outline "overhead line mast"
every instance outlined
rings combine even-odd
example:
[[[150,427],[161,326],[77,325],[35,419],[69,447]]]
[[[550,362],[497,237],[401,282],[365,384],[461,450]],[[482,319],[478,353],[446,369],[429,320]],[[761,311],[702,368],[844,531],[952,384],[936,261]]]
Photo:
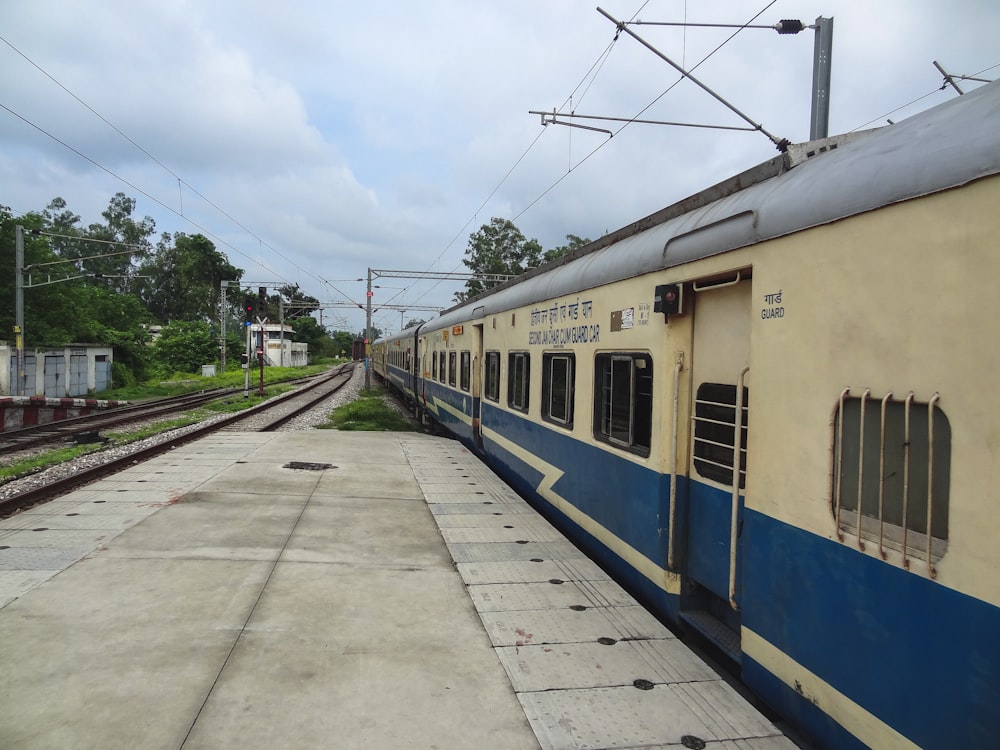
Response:
[[[641,21],[619,21],[598,6],[597,11],[616,24],[619,33],[625,32],[678,71],[682,77],[690,80],[746,122],[750,127],[727,126],[600,116],[538,111],[533,110],[528,113],[541,115],[542,125],[556,124],[607,133],[609,137],[615,135],[611,130],[562,121],[558,117],[620,122],[751,131],[759,131],[771,140],[779,151],[785,152],[790,144],[790,140],[773,135],[685,69],[627,27],[631,25],[686,26],[722,28],[751,28],[772,29],[783,35],[797,34],[806,28],[813,28],[815,35],[810,140],[817,140],[827,137],[829,125],[829,98],[831,70],[833,18],[818,17],[814,25],[808,26],[798,20],[786,19],[772,25],[754,24],[723,24]]]

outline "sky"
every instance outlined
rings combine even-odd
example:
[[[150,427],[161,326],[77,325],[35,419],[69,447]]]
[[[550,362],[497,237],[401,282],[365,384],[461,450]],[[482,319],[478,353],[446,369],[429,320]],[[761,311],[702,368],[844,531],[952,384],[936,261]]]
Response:
[[[814,31],[782,36],[770,29],[664,26],[652,22],[772,25],[783,19],[834,18],[829,134],[886,125],[955,97],[933,62],[952,74],[995,79],[1000,71],[1000,4],[992,0],[715,0],[598,0],[605,14],[630,23],[623,32],[591,3],[578,0],[286,0],[282,3],[230,0],[0,0],[0,201],[17,215],[42,210],[57,196],[86,224],[103,222],[101,213],[118,191],[136,200],[135,218],[151,216],[160,233],[204,234],[240,269],[250,287],[294,284],[323,303],[322,322],[332,330],[363,330],[366,278],[375,268],[374,325],[386,333],[449,306],[463,282],[394,278],[377,271],[461,273],[469,236],[496,216],[509,220],[546,249],[566,244],[567,235],[595,239],[777,155],[774,144],[760,131],[626,123],[629,118],[748,128],[747,122],[660,58],[670,58],[769,134],[796,142],[809,140]],[[543,123],[538,112],[554,110],[611,133]],[[982,84],[959,82],[966,91]]]

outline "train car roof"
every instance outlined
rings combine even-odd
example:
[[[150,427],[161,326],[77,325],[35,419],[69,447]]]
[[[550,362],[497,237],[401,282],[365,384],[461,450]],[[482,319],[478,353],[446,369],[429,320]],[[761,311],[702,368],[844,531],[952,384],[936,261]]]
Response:
[[[790,147],[788,152],[664,209],[446,311],[423,327],[431,331],[471,317],[477,318],[678,265],[957,186],[1000,172],[1000,84],[999,80],[887,127]]]

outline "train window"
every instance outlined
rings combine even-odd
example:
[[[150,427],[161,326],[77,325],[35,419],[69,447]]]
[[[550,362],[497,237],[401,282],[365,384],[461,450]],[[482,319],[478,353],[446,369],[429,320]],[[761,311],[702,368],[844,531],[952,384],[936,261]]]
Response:
[[[843,394],[837,405],[834,424],[833,477],[833,509],[839,537],[843,542],[845,532],[863,549],[866,540],[876,543],[884,558],[886,547],[903,553],[903,565],[909,568],[909,557],[916,557],[928,562],[928,569],[934,575],[933,563],[943,558],[948,539],[951,433],[948,418],[937,405],[937,396],[929,402],[917,402],[912,394],[899,400],[891,394],[879,398],[866,391],[858,398]]]
[[[438,376],[438,362],[436,353],[431,352],[431,365],[432,366],[431,377],[432,380],[436,380]]]
[[[447,353],[443,351],[439,353],[440,362],[439,371],[439,381],[444,383],[446,379],[446,363]]]
[[[542,387],[543,391],[542,410],[543,419],[567,426],[572,426],[573,420],[575,361],[575,354],[543,354],[543,376]]]
[[[497,351],[488,351],[485,355],[485,397],[490,400],[495,401],[499,401],[500,382],[500,353]]]
[[[528,398],[529,394],[530,373],[529,369],[530,361],[528,352],[511,352],[508,356],[508,405],[512,408],[526,412],[529,404]]]
[[[463,391],[470,391],[471,373],[471,355],[470,351],[462,351],[460,357],[461,357],[460,366],[460,386]]]
[[[449,358],[448,381],[449,385],[454,386],[457,384],[457,353],[453,351],[454,352],[449,352]]]
[[[694,465],[698,475],[731,487],[733,483],[737,386],[733,384],[701,383],[697,389],[695,405],[694,428]],[[741,450],[739,464],[739,488],[745,489],[747,436],[748,430],[748,389],[744,386],[743,391],[741,423]]]
[[[652,417],[652,389],[653,369],[651,357],[647,354],[611,353],[596,355],[595,368],[594,435],[596,439],[621,447],[647,457],[650,452]]]

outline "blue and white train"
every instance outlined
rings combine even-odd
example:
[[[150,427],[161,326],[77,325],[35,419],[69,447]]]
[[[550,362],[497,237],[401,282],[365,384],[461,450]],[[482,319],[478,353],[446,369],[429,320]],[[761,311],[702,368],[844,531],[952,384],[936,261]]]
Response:
[[[973,748],[1000,747],[1000,488],[1000,285],[1000,83],[994,83],[891,126],[800,146],[412,328],[373,345],[373,367],[421,411],[471,448],[663,619],[709,638],[730,654],[749,688],[824,748]]]

